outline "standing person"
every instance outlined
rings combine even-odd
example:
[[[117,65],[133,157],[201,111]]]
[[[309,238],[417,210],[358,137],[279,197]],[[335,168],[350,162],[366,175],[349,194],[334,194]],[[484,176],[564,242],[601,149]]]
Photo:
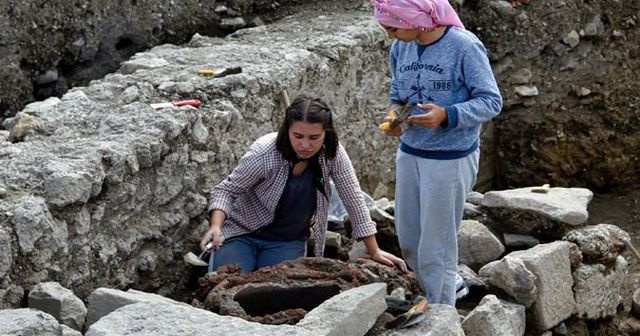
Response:
[[[392,77],[389,112],[407,104],[412,106],[407,125],[384,130],[389,136],[400,136],[401,143],[396,155],[396,229],[403,256],[415,273],[430,302],[455,305],[458,255],[457,234],[462,218],[466,196],[475,183],[479,162],[479,136],[481,124],[498,115],[502,107],[502,99],[490,65],[485,47],[475,35],[465,29],[458,16],[447,0],[372,0],[375,10],[374,17],[393,41],[389,57]]]
[[[200,247],[204,250],[206,244],[213,241],[216,251],[210,260],[209,271],[213,271],[224,264],[239,264],[243,272],[250,272],[256,269],[305,256],[308,237],[314,238],[315,256],[322,256],[325,243],[329,202],[331,195],[329,180],[333,180],[337,191],[345,206],[353,224],[352,238],[363,240],[370,256],[373,260],[391,267],[396,266],[403,272],[407,270],[404,260],[378,248],[375,236],[377,226],[371,219],[352,165],[346,151],[340,144],[335,130],[331,111],[324,102],[317,98],[300,95],[286,110],[285,119],[278,132],[265,135],[255,141],[230,175],[212,189],[209,206],[210,228],[201,239]]]

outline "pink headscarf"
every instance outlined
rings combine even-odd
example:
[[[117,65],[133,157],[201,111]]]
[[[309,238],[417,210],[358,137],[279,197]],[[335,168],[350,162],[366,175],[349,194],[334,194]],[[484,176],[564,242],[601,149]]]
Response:
[[[462,28],[464,27],[457,14],[450,4],[448,0],[370,0],[375,7],[374,18],[380,23],[386,26],[405,29],[430,30],[438,26],[443,26],[450,25]]]

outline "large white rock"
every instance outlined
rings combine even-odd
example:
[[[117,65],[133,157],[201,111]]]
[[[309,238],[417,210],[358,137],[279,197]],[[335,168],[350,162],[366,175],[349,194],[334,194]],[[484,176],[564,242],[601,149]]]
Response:
[[[231,335],[271,335],[276,336],[299,335],[311,336],[312,334],[295,327],[287,325],[283,326],[267,325],[247,321],[240,318],[228,316],[222,316],[205,310],[187,306],[171,304],[160,304],[156,302],[143,302],[127,305],[114,311],[90,326],[84,336],[168,336],[191,335],[224,336]]]
[[[564,241],[557,241],[549,244],[541,244],[527,250],[512,252],[508,256],[521,259],[528,270],[536,276],[537,293],[535,302],[530,309],[533,327],[540,331],[548,330],[557,325],[573,314],[576,305],[573,293],[573,278],[571,272],[570,250],[574,244]]]
[[[326,301],[311,311],[296,325],[269,325],[252,322],[232,316],[223,316],[201,309],[167,299],[157,298],[140,293],[129,299],[145,301],[126,305],[109,313],[90,326],[84,336],[137,336],[218,335],[234,335],[238,336],[261,335],[283,336],[287,335],[308,336],[364,336],[374,324],[380,314],[386,310],[386,283],[374,283],[342,292]]]
[[[119,308],[135,303],[148,302],[160,305],[174,304],[181,305],[187,305],[184,303],[178,302],[156,294],[130,289],[126,292],[115,289],[107,288],[98,288],[91,293],[87,299],[88,303],[87,326],[90,326],[104,316]]]
[[[582,264],[573,272],[573,276],[575,283],[574,288],[576,303],[576,311],[575,313],[578,317],[590,319],[600,319],[614,316],[617,314],[618,308],[625,300],[631,300],[631,298],[623,298],[623,288],[628,276],[628,263],[622,256],[618,256],[613,266],[609,268],[602,264]]]
[[[387,284],[383,283],[375,283],[354,288],[341,293],[327,300],[308,313],[296,326],[310,331],[316,335],[337,335],[364,336],[375,323],[378,317],[386,310],[387,306],[385,300]]]
[[[62,333],[62,328],[56,319],[52,316],[37,309],[25,308],[20,309],[8,309],[0,310],[0,335],[7,336],[60,336]]]
[[[527,187],[525,188],[497,191],[492,191],[485,193],[482,203],[483,206],[493,208],[501,207],[516,210],[524,210],[531,211],[542,214],[555,220],[571,225],[579,225],[584,224],[588,218],[587,204],[591,201],[593,194],[590,190],[583,188],[550,188],[546,193],[534,192],[539,187]]]
[[[33,287],[29,294],[28,299],[29,307],[38,309],[52,315],[61,323],[69,327],[79,331],[83,330],[87,313],[87,309],[81,299],[76,296],[72,291],[62,286],[56,282],[42,282]]]
[[[457,235],[459,255],[459,263],[467,265],[471,267],[476,267],[481,266],[500,257],[505,252],[505,247],[497,237],[483,224],[474,220],[463,220],[459,231]]]
[[[526,319],[524,306],[500,300],[494,295],[486,295],[480,302],[462,321],[462,326],[465,332],[465,336],[521,336],[525,334]]]

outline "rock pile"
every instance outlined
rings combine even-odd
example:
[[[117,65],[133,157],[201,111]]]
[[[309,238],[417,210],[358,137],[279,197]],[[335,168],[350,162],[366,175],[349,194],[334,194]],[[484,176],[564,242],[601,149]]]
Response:
[[[40,283],[29,294],[29,307],[39,309],[2,310],[0,320],[22,319],[29,322],[23,328],[8,324],[0,332],[37,329],[63,330],[70,335],[78,333],[67,329],[82,330],[86,320],[86,335],[151,335],[160,327],[182,320],[180,329],[167,328],[163,335],[191,335],[190,331],[208,329],[209,334],[222,335],[233,329],[236,335],[249,335],[262,328],[275,335],[293,332],[302,335],[332,335],[338,333],[353,335],[416,335],[430,332],[440,335],[543,335],[564,330],[565,334],[588,333],[587,325],[609,324],[608,319],[626,320],[615,327],[618,332],[636,332],[640,291],[628,276],[630,239],[626,232],[611,224],[584,226],[587,217],[586,208],[591,198],[589,190],[578,188],[550,188],[546,194],[532,193],[533,187],[470,195],[464,222],[459,233],[460,272],[470,290],[469,295],[458,302],[458,312],[451,306],[431,305],[424,321],[408,329],[388,330],[383,327],[397,312],[399,301],[411,302],[420,292],[415,278],[369,260],[358,252],[361,247],[345,236],[328,244],[344,241],[348,243],[335,248],[349,250],[338,255],[358,256],[345,261],[323,258],[305,258],[242,274],[235,267],[223,267],[216,273],[201,277],[190,306],[161,296],[130,289],[125,292],[107,288],[98,288],[87,298],[87,307],[70,291],[55,283]],[[386,214],[388,230],[393,236],[393,203],[383,199],[370,204],[370,213]],[[547,242],[536,233],[541,225],[553,224],[563,239]],[[514,216],[532,219],[527,232],[521,224],[511,225]],[[380,236],[383,241],[394,237]]]

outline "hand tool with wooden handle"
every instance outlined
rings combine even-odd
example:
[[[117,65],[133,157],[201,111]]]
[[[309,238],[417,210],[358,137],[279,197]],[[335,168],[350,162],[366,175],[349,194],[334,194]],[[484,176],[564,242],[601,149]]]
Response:
[[[158,109],[168,107],[174,107],[191,106],[195,108],[201,107],[202,103],[200,100],[194,99],[189,99],[191,100],[186,100],[170,102],[162,103],[153,103],[149,105],[153,108]]]
[[[386,121],[379,125],[379,129],[386,130],[392,129],[400,125],[410,116],[413,105],[405,105],[400,107],[393,110],[389,111],[389,115],[392,119],[390,121]]]
[[[413,306],[405,313],[399,315],[392,320],[386,323],[385,326],[388,329],[397,329],[406,328],[414,325],[424,320],[425,318],[425,313],[428,309],[429,305],[427,299],[423,297],[420,297],[419,301]]]

